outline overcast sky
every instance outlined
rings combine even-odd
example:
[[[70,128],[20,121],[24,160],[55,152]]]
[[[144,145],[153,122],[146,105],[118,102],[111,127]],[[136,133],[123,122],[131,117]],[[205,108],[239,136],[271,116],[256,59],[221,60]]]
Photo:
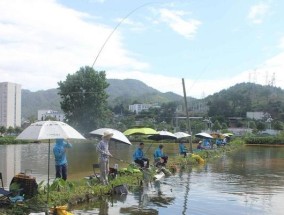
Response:
[[[280,0],[241,0],[237,1],[219,0],[201,0],[176,1],[159,0],[146,3],[140,0],[0,0],[0,82],[12,82],[21,84],[23,89],[28,89],[32,91],[44,90],[58,87],[57,83],[66,79],[67,74],[72,74],[84,66],[94,66],[94,70],[105,71],[108,79],[137,79],[162,92],[171,91],[183,95],[182,77],[185,81],[187,95],[200,98],[210,95],[221,90],[242,82],[252,82],[265,85],[270,84],[276,86],[283,87],[284,75],[284,15],[283,11],[284,1]]]

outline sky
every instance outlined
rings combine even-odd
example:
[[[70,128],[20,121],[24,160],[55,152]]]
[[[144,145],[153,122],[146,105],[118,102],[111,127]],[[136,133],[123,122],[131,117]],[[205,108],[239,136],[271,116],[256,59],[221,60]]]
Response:
[[[163,0],[150,1],[134,0],[0,0],[0,82],[11,82],[21,84],[22,88],[34,91],[58,88],[58,81],[65,81],[68,74],[73,74],[82,67],[90,66],[99,71],[106,71],[106,79],[137,79],[162,92],[173,92],[183,96],[182,80],[184,80],[187,97],[203,98],[239,83],[248,82],[265,85],[271,85],[283,88],[284,74],[284,0],[240,0],[236,1],[220,0],[177,0],[173,1]]]

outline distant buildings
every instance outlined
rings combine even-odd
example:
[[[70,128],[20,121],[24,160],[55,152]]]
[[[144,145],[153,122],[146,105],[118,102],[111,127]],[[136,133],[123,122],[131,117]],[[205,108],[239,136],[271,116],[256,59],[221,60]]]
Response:
[[[41,121],[45,121],[47,119],[53,118],[54,120],[59,121],[63,121],[65,117],[65,115],[57,111],[51,110],[38,110],[38,115],[37,120]]]
[[[21,85],[13,83],[7,82],[1,82],[0,85],[0,126],[3,126],[7,128],[9,127],[13,127],[13,128],[22,126],[21,125]]]
[[[247,112],[246,115],[247,118],[249,119],[262,120],[264,117],[264,112]]]
[[[132,104],[134,105],[129,105],[129,111],[134,112],[137,114],[139,114],[141,111],[146,110],[147,110],[152,107],[152,108],[156,107],[154,108],[160,108],[160,106],[152,104]]]

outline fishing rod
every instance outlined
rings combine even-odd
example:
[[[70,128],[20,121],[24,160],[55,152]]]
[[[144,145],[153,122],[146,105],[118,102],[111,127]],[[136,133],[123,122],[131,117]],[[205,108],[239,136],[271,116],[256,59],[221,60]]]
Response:
[[[151,147],[152,147],[153,143],[153,141],[150,146],[149,146],[145,152],[146,155]]]
[[[131,163],[118,158],[111,156],[113,157],[109,157],[119,161],[124,163],[131,164]]]
[[[155,2],[149,2],[144,4],[143,4],[137,7],[131,11],[117,24],[113,30],[108,36],[104,42],[97,55],[92,65],[92,69],[93,68],[98,58],[105,46],[108,41],[116,30],[123,22],[126,19],[132,14],[139,9],[150,4],[152,4]]]

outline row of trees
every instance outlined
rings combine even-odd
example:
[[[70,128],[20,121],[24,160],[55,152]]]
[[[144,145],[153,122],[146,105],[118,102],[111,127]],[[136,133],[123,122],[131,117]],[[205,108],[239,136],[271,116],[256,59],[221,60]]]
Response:
[[[120,103],[110,106],[107,102],[108,97],[106,90],[110,84],[107,83],[105,71],[96,71],[91,67],[86,66],[79,69],[76,73],[67,75],[66,80],[58,82],[58,88],[61,99],[60,105],[65,114],[67,123],[71,125],[83,133],[87,133],[95,129],[102,127],[111,127],[123,131],[130,127],[135,126],[137,122],[144,126],[152,127],[158,130],[165,130],[173,131],[177,126],[179,130],[186,130],[186,120],[181,120],[175,121],[177,106],[181,105],[176,102],[163,103],[160,108],[151,108],[147,111],[143,111],[138,115],[128,111],[128,104]],[[204,115],[204,119],[191,121],[191,127],[193,132],[206,129],[205,117],[209,115],[212,116],[212,123],[209,129],[216,130],[227,129],[229,124],[226,117],[233,116],[243,116],[248,109],[253,111],[257,104],[272,103],[277,105],[273,105],[275,110],[283,109],[283,105],[276,100],[267,93],[270,88],[263,91],[265,102],[255,102],[254,97],[250,90],[253,85],[246,84],[244,85],[236,86],[237,90],[233,91],[221,91],[220,94],[216,94],[207,98],[209,109],[208,115]],[[245,120],[238,122],[238,127],[248,127],[254,129],[265,130],[265,123],[258,121],[249,121]],[[283,130],[283,124],[280,120],[276,120],[272,123],[272,127],[278,130]],[[257,91],[255,87],[253,92]],[[279,116],[281,119],[281,113]]]
[[[120,103],[109,105],[107,101],[108,97],[106,89],[109,85],[106,79],[106,75],[104,71],[96,71],[92,68],[87,66],[79,69],[76,73],[67,75],[66,80],[58,82],[58,93],[61,97],[60,108],[64,111],[67,123],[71,125],[83,133],[87,133],[95,129],[102,127],[111,127],[123,131],[134,126],[139,122],[141,125],[154,128],[158,130],[166,130],[173,131],[176,129],[186,131],[186,120],[176,119],[178,115],[176,111],[178,106],[182,103],[176,102],[162,103],[160,108],[151,108],[147,111],[143,111],[138,115],[128,110],[128,104],[122,101]],[[225,90],[206,98],[209,109],[208,114],[204,114],[202,120],[191,120],[191,129],[193,133],[199,132],[208,128],[206,121],[206,117],[211,116],[210,129],[214,131],[227,129],[229,124],[228,117],[233,116],[239,116],[244,117],[247,110],[253,111],[267,104],[271,104],[273,114],[278,113],[276,120],[272,121],[271,128],[278,130],[283,130],[282,115],[284,112],[282,101],[278,101],[275,95],[275,91],[280,95],[279,89],[274,90],[274,94],[269,94],[273,88],[266,87],[262,88],[251,84],[241,84],[234,87],[234,89]],[[261,121],[245,120],[239,120],[236,125],[238,127],[245,127],[257,130],[266,130],[266,123]],[[1,127],[0,133],[19,133],[20,128],[7,128]],[[261,92],[260,100],[255,97],[257,92]],[[136,101],[133,103],[141,103],[141,101]]]
[[[23,129],[21,127],[17,127],[13,128],[14,127],[10,126],[7,128],[4,126],[0,126],[0,134],[2,135],[9,134],[7,135],[15,134],[19,134]]]

